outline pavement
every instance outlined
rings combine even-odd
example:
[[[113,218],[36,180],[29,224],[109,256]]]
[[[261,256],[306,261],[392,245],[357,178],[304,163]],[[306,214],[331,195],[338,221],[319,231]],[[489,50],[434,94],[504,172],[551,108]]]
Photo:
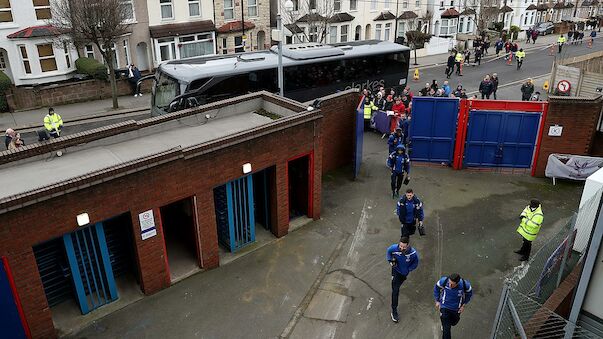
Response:
[[[427,236],[412,236],[411,243],[420,253],[420,265],[402,286],[400,297],[400,324],[390,320],[390,266],[385,260],[386,248],[397,241],[400,230],[389,188],[389,173],[383,162],[387,155],[387,144],[375,133],[365,133],[363,165],[359,179],[352,181],[350,167],[323,176],[322,218],[216,269],[196,274],[154,295],[146,297],[95,322],[70,338],[275,338],[441,338],[439,321],[432,297],[433,285],[440,276],[456,272],[470,281],[474,289],[474,296],[452,333],[456,338],[485,338],[489,336],[500,295],[503,277],[521,263],[513,252],[522,243],[516,232],[518,214],[532,197],[539,197],[543,204],[545,224],[534,244],[534,252],[558,231],[578,207],[583,183],[561,181],[554,187],[549,180],[526,176],[484,172],[456,171],[444,166],[413,166],[412,187],[424,203]]]

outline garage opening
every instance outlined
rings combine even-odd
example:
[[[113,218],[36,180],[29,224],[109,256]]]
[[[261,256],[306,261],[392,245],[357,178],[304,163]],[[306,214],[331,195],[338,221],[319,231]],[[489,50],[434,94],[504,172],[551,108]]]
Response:
[[[196,220],[193,198],[186,198],[167,205],[160,208],[161,219],[165,241],[171,281],[174,282],[189,276],[199,270],[200,266]]]
[[[309,187],[310,189],[309,180],[309,170],[310,156],[304,156],[288,162],[288,176],[289,208],[289,220],[290,220],[309,215]]]

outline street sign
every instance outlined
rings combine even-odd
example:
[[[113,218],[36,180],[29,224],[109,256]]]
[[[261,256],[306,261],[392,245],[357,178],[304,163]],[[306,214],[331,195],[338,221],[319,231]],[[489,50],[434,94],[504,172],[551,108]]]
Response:
[[[154,219],[153,210],[149,210],[139,214],[139,218],[141,233],[142,240],[145,240],[154,236],[157,234],[155,223]]]
[[[558,90],[563,93],[567,93],[570,91],[571,87],[571,85],[569,81],[565,80],[562,80],[558,82],[557,87]]]
[[[558,137],[562,135],[563,126],[555,125],[554,126],[550,126],[549,129],[548,136],[556,136]]]

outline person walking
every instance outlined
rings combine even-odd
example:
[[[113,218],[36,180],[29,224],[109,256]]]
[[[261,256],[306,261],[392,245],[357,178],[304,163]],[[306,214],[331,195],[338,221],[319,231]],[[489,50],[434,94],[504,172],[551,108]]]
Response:
[[[539,37],[539,33],[537,29],[536,31],[535,28],[532,32],[532,43],[535,44],[538,37]]]
[[[401,226],[401,236],[408,237],[415,234],[417,227],[417,223],[420,230],[420,234],[424,234],[423,223],[424,217],[423,204],[420,199],[416,196],[411,188],[408,188],[404,196],[400,198],[397,204],[397,213]]]
[[[500,53],[500,52],[503,48],[504,44],[502,40],[502,39],[499,38],[495,44],[496,56],[498,57]]]
[[[563,34],[561,35],[560,35],[557,41],[558,45],[558,53],[560,53],[562,52],[562,48],[566,41],[566,39]]]
[[[491,78],[492,84],[492,91],[493,99],[496,100],[497,98],[497,96],[496,95],[499,84],[499,79],[497,75],[497,73],[493,73]]]
[[[519,261],[526,261],[529,259],[531,251],[532,243],[536,238],[541,228],[544,218],[540,201],[536,199],[532,199],[529,205],[525,207],[520,216],[520,224],[516,231],[522,236],[522,247],[514,253],[521,255]]]
[[[529,101],[534,91],[534,86],[531,78],[530,78],[522,85],[521,89],[522,95],[522,101]]]
[[[128,65],[128,80],[131,86],[133,95],[134,97],[141,96],[140,89],[138,85],[138,81],[141,77],[141,73],[137,67],[133,64],[129,64],[131,65]]]
[[[397,127],[394,132],[391,133],[388,139],[388,148],[389,154],[391,154],[395,152],[397,148],[398,145],[403,145],[404,136],[403,131],[401,127]]]
[[[60,136],[61,129],[63,125],[62,117],[57,113],[55,113],[53,108],[50,107],[47,114],[44,118],[43,122],[46,130],[52,137],[57,138]]]
[[[597,34],[595,30],[592,30],[590,34],[590,40],[591,44],[593,44]]]
[[[410,160],[408,155],[403,144],[398,144],[395,151],[390,154],[387,160],[387,165],[391,172],[391,180],[392,200],[399,196],[399,192],[403,182],[407,185],[410,180]],[[406,179],[403,178],[406,173]]]
[[[493,86],[489,75],[486,75],[479,85],[479,91],[481,94],[481,99],[489,99],[493,89]]]
[[[442,339],[451,339],[451,328],[457,325],[460,320],[460,316],[464,311],[466,306],[471,300],[473,292],[470,282],[466,279],[462,279],[458,273],[453,273],[448,276],[441,277],[436,283],[433,290],[435,302],[435,308],[439,311],[442,329]]]
[[[398,303],[400,287],[407,278],[410,273],[418,267],[419,261],[419,255],[415,248],[410,246],[408,237],[401,237],[398,243],[390,246],[386,252],[386,260],[391,264],[391,285],[392,289],[391,304],[391,313],[390,313],[392,321],[396,323],[399,322]]]
[[[456,53],[455,58],[456,71],[456,75],[461,76],[462,76],[462,69],[461,69],[463,61],[463,55],[460,51]]]
[[[526,54],[523,50],[524,49],[520,49],[516,54],[517,66],[517,70],[520,70],[521,67]]]
[[[530,41],[532,34],[532,29],[530,28],[529,27],[526,31],[526,43],[527,45]]]
[[[479,66],[480,64],[481,66],[482,50],[481,48],[477,48],[475,49],[474,58],[474,63]]]

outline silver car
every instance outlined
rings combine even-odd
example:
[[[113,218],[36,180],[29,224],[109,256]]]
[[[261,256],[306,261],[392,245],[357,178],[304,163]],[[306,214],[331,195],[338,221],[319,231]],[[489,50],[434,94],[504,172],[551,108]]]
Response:
[[[539,35],[545,35],[550,34],[554,32],[554,24],[551,22],[540,22],[542,23],[537,23],[532,29],[538,31]]]

